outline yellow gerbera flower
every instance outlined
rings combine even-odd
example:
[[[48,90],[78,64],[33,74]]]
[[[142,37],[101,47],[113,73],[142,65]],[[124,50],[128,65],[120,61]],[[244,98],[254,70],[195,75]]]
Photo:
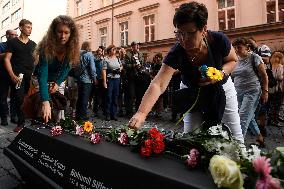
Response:
[[[89,121],[88,121],[84,123],[84,131],[88,132],[88,133],[92,132],[93,128],[93,124]]]
[[[223,79],[223,74],[217,69],[213,67],[208,67],[207,73],[207,77],[213,80],[215,80],[219,81]]]

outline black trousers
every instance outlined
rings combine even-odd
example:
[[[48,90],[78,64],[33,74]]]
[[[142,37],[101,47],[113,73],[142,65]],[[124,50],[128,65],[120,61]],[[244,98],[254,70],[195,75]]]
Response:
[[[83,120],[87,118],[88,101],[89,101],[91,95],[92,89],[92,83],[78,83],[78,97],[76,105],[76,118],[79,119],[83,119]]]
[[[0,117],[3,118],[7,117],[8,113],[8,105],[7,101],[9,89],[11,82],[10,78],[7,72],[1,71],[0,72]]]
[[[127,115],[131,116],[133,113],[133,107],[135,99],[135,82],[130,80],[129,81],[125,83],[124,100],[125,104],[126,114]]]
[[[97,114],[99,110],[99,106],[100,107],[104,115],[106,114],[106,99],[107,91],[103,86],[103,80],[101,79],[98,80],[98,85],[93,85],[93,93],[92,91],[93,99],[93,110],[94,114]]]
[[[23,81],[22,79],[21,85],[19,89],[15,89],[16,84],[13,83],[11,86],[11,98],[15,103],[15,107],[18,118],[18,125],[22,126],[25,122],[25,118],[22,110],[22,106],[23,104],[24,98],[27,94],[30,86],[31,75],[24,74]]]

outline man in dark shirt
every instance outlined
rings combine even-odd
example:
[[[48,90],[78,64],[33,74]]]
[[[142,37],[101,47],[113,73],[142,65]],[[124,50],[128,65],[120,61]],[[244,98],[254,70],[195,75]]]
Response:
[[[7,47],[7,42],[3,42],[1,43],[0,44],[0,109],[1,125],[3,126],[7,126],[8,124],[7,117],[8,111],[8,107],[7,100],[10,82],[10,79],[6,69],[5,70],[4,63],[4,58]],[[7,41],[8,41],[16,37],[17,37],[17,32],[14,30],[8,30],[6,31],[6,35]],[[12,103],[10,108],[11,110],[12,108]],[[12,115],[12,111],[10,111],[11,113]]]
[[[8,42],[6,54],[5,59],[5,66],[11,79],[13,83],[11,87],[11,96],[15,99],[16,105],[16,109],[18,118],[18,122],[17,126],[13,131],[18,132],[23,128],[25,121],[24,115],[21,109],[23,103],[24,97],[27,93],[29,89],[31,76],[34,69],[34,65],[33,52],[36,46],[36,43],[28,38],[30,36],[32,29],[32,23],[28,20],[22,19],[19,24],[19,28],[21,32],[20,36],[9,41]],[[18,74],[23,74],[23,78],[21,80]],[[16,89],[17,83],[20,87]]]
[[[143,64],[143,57],[142,53],[139,52],[139,47],[140,43],[133,41],[131,44],[131,52],[127,53],[124,66],[125,74],[125,78],[126,80],[124,90],[125,88],[125,97],[126,115],[128,116],[132,116],[133,112],[133,106],[135,98],[136,88],[141,86],[136,85],[135,80],[137,76],[139,70]]]

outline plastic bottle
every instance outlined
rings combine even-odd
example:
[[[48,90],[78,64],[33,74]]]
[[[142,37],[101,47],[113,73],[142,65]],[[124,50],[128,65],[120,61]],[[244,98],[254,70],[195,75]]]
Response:
[[[18,76],[20,81],[16,84],[15,88],[18,89],[21,87],[22,79],[23,81],[23,75],[25,74],[20,73],[19,76]]]

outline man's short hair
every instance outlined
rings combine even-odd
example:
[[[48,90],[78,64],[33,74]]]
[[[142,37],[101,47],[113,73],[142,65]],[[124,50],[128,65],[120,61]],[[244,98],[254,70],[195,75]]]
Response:
[[[25,25],[25,24],[29,24],[32,25],[32,22],[26,19],[22,19],[19,23],[19,27],[21,27]]]
[[[142,43],[135,41],[134,40],[131,44],[131,46],[139,44],[137,45],[139,45]]]

